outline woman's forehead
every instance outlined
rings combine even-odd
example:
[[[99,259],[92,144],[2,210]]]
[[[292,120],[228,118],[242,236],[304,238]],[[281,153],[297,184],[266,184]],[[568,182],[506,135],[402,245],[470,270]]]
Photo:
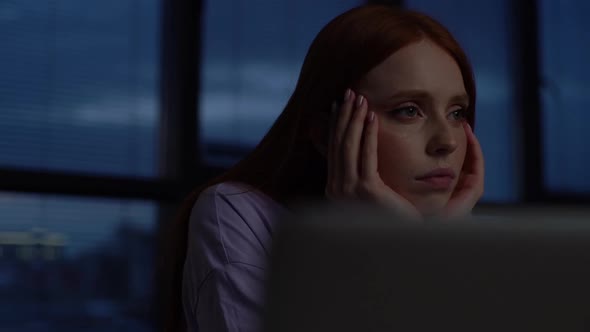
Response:
[[[437,45],[427,40],[408,45],[394,53],[366,74],[359,84],[358,89],[382,98],[404,91],[420,91],[433,94],[454,96],[465,94],[465,89],[462,75],[459,67],[454,59],[444,50]]]

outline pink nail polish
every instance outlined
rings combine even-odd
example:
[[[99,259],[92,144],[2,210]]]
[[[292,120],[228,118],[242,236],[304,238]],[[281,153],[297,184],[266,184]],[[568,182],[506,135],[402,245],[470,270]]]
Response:
[[[364,100],[364,96],[361,95],[357,97],[356,103],[356,107],[360,107],[362,104]]]
[[[346,89],[344,99],[345,101],[349,101],[351,96],[351,91],[350,89]]]

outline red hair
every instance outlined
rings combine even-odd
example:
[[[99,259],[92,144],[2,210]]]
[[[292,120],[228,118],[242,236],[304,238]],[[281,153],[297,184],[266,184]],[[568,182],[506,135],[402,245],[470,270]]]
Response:
[[[363,76],[399,49],[423,39],[429,39],[450,54],[455,60],[460,68],[470,103],[467,113],[467,120],[474,128],[476,91],[472,69],[466,55],[458,43],[446,28],[433,19],[421,13],[379,5],[368,5],[352,9],[336,17],[323,28],[312,42],[302,67],[296,88],[283,111],[263,139],[248,156],[224,174],[196,190],[189,196],[175,221],[169,244],[175,247],[165,259],[173,264],[168,273],[171,301],[166,306],[169,311],[166,318],[167,330],[179,330],[182,318],[181,290],[183,265],[186,256],[188,225],[190,211],[202,189],[226,181],[241,182],[263,192],[280,203],[286,204],[298,198],[323,198],[327,172],[325,159],[316,149],[311,139],[310,130],[318,112],[328,113],[333,101],[341,100],[346,88],[354,88]],[[323,128],[328,132],[328,124],[324,123]]]

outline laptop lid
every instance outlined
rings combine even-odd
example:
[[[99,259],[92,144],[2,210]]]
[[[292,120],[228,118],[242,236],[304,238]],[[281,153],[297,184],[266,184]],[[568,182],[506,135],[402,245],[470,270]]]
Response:
[[[444,224],[434,221],[425,225],[408,223],[382,211],[360,207],[307,210],[288,222],[275,242],[266,319],[266,331],[436,331],[590,331],[590,224],[578,221],[561,222],[559,214],[529,212],[510,218],[489,218],[484,222],[473,221]]]

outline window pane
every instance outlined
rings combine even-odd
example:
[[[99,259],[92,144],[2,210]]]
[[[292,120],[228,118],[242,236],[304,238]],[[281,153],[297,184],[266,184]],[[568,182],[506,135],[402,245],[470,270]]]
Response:
[[[59,197],[53,196],[0,193],[0,294],[6,301],[0,301],[0,330],[21,331],[112,331],[123,329],[130,331],[152,331],[153,322],[149,312],[152,302],[154,259],[154,241],[156,226],[156,206],[151,202]]]
[[[503,202],[518,200],[519,196],[518,169],[515,146],[517,129],[515,125],[514,96],[513,78],[511,72],[510,36],[511,32],[509,24],[506,20],[511,9],[511,1],[505,0],[474,1],[464,0],[439,1],[435,0],[408,0],[403,2],[410,8],[421,11],[432,16],[446,26],[458,40],[471,60],[475,72],[477,88],[477,102],[476,133],[484,152],[486,167],[486,172],[484,201]]]
[[[268,130],[285,105],[295,86],[304,57],[314,37],[326,23],[338,14],[364,2],[359,0],[334,0],[316,1],[312,0],[290,1],[217,0],[207,2],[204,26],[204,54],[202,70],[202,87],[200,103],[201,119],[201,138],[205,146],[205,160],[216,163],[223,162],[220,145],[242,145],[247,148],[254,146]]]
[[[90,4],[76,0],[44,1],[28,0],[0,1],[0,78],[0,166],[127,175],[153,176],[156,172],[155,156],[157,108],[157,76],[159,44],[159,0],[106,0]]]
[[[590,10],[590,1],[555,1],[541,0],[539,4],[539,19],[541,62],[541,72],[544,85],[541,91],[543,116],[545,180],[548,191],[590,193],[590,177],[586,175],[590,164],[589,146],[590,138],[588,127],[590,116],[588,109],[590,102],[590,67],[587,62],[590,57],[590,23],[586,15]]]

